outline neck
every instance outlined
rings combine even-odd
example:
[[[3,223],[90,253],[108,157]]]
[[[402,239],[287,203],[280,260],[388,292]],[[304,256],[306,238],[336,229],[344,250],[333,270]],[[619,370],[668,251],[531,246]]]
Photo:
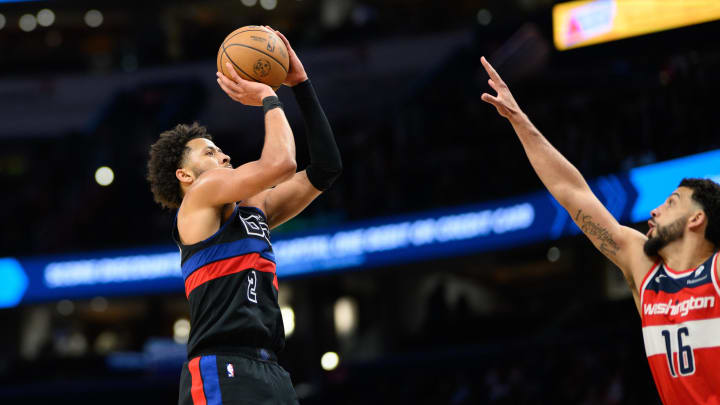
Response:
[[[679,271],[687,270],[696,268],[710,257],[714,252],[714,246],[703,238],[701,241],[690,237],[684,237],[667,245],[661,250],[659,254],[666,266],[674,270]]]

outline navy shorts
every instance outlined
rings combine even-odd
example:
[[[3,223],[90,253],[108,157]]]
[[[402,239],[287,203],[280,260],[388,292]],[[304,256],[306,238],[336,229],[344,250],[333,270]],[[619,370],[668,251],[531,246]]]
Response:
[[[238,405],[242,404],[273,405],[295,405],[299,403],[289,375],[278,363],[274,354],[264,349],[247,348],[230,355],[222,354],[204,355],[190,359],[183,366],[180,381],[178,405]]]

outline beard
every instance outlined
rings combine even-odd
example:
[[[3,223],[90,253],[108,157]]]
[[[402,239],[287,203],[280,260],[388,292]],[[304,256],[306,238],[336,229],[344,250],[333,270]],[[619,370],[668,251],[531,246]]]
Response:
[[[195,168],[195,167],[190,168],[190,169],[193,173],[196,179],[207,170]]]
[[[656,230],[655,235],[646,241],[643,247],[645,254],[650,257],[656,257],[659,255],[659,251],[670,243],[681,238],[683,236],[685,227],[689,218],[688,216],[680,218],[668,225],[664,226],[658,226],[654,229]]]

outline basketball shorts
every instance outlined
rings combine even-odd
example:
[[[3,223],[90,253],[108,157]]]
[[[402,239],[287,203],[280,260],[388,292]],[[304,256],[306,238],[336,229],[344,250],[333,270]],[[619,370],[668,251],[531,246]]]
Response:
[[[264,349],[249,348],[240,350],[231,355],[222,354],[206,355],[195,357],[184,363],[180,380],[178,405],[242,405],[248,404],[261,405],[295,405],[299,403],[289,375],[278,363],[274,353]]]

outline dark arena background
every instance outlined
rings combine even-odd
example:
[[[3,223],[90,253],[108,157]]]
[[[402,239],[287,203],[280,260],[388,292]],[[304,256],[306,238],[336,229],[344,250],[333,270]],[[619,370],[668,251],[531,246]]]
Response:
[[[340,180],[299,216],[273,232],[287,345],[279,361],[291,374],[301,404],[660,404],[644,351],[639,316],[621,273],[592,246],[538,181],[509,123],[479,97],[490,89],[479,59],[484,54],[508,83],[521,107],[550,141],[582,172],[601,200],[620,221],[645,233],[650,210],[661,203],[684,176],[720,178],[720,131],[717,124],[720,74],[720,12],[711,0],[704,10],[689,10],[685,26],[584,46],[581,41],[615,29],[603,7],[616,7],[620,16],[622,0],[577,3],[568,23],[549,0],[422,1],[418,0],[321,0],[85,1],[0,2],[0,269],[0,404],[174,404],[190,326],[177,249],[169,236],[174,213],[155,205],[145,177],[149,147],[166,128],[195,121],[204,124],[235,165],[258,158],[263,142],[262,110],[233,102],[215,84],[215,58],[222,39],[235,28],[251,24],[269,25],[285,33],[309,72],[335,132],[345,167]],[[299,169],[309,163],[303,123],[290,90],[278,91],[296,137]],[[648,23],[636,15],[629,25]]]

